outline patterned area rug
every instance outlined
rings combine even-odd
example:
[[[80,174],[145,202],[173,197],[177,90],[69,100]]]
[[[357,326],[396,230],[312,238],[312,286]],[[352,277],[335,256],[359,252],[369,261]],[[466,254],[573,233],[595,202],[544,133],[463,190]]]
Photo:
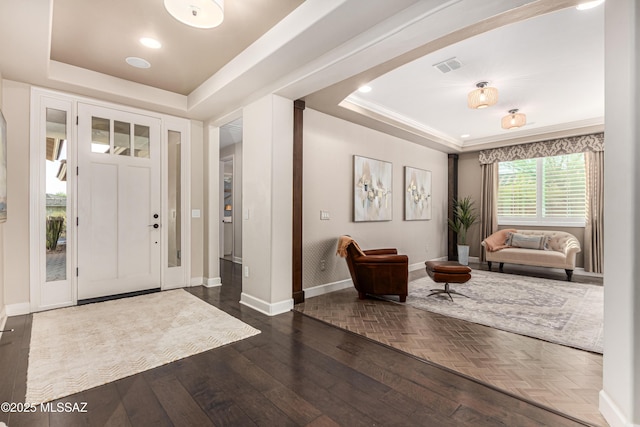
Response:
[[[60,398],[233,342],[258,334],[261,332],[183,290],[179,289],[110,301],[43,312],[34,314],[28,364],[26,402],[36,404]]]
[[[453,294],[453,302],[445,293],[428,297],[431,289],[444,289],[444,284],[436,283],[428,276],[409,283],[409,293],[406,303],[417,308],[515,333],[593,352],[602,353],[603,343],[603,287],[601,286],[473,270],[471,280],[464,284],[450,284],[451,288],[469,297],[469,298]]]

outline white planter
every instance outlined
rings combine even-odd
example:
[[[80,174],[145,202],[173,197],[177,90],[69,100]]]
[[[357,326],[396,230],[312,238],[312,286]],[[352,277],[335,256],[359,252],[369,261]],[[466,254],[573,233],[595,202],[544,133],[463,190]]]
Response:
[[[458,252],[458,262],[463,265],[468,265],[469,255],[469,246],[467,245],[459,245],[457,246]]]

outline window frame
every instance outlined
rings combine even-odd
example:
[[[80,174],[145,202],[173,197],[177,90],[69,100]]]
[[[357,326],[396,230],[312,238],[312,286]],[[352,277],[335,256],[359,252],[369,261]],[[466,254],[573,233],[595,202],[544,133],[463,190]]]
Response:
[[[503,216],[498,215],[497,206],[499,195],[499,188],[500,176],[498,168],[498,187],[496,197],[496,215],[498,226],[514,225],[512,226],[567,227],[584,228],[586,225],[586,206],[585,209],[585,218],[569,217],[565,218],[551,217],[542,217],[543,208],[542,204],[543,200],[543,179],[540,178],[543,176],[543,164],[546,157],[557,157],[555,156],[535,157],[536,163],[536,217],[531,217],[527,218],[523,217]],[[582,154],[584,157],[584,153],[565,153],[557,156],[564,156],[574,154]],[[506,163],[511,161],[498,162],[501,163]],[[586,193],[585,195],[585,204],[586,202]]]

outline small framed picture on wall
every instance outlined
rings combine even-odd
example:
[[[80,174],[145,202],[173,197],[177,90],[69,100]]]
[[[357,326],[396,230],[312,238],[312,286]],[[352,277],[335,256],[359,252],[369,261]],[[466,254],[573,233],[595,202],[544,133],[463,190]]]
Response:
[[[431,172],[426,170],[405,166],[405,206],[404,213],[406,221],[421,220],[431,220],[431,207],[432,203],[431,190]]]

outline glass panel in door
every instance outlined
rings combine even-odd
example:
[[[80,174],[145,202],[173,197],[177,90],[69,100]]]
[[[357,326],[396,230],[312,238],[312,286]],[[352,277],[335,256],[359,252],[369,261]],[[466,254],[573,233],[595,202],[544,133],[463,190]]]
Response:
[[[110,120],[108,119],[97,117],[92,117],[91,122],[91,153],[101,153],[110,154]]]
[[[148,126],[141,125],[135,124],[134,149],[134,156],[141,158],[150,158],[149,130],[150,130]]]
[[[115,120],[114,123],[114,154],[126,156],[131,156],[131,124],[129,123]]]
[[[168,131],[168,219],[168,267],[177,267],[181,266],[181,154],[181,133],[176,131]]]
[[[46,137],[44,142],[46,152],[45,185],[46,211],[44,220],[46,229],[46,282],[66,280],[67,276],[67,244],[66,240],[67,208],[67,112],[62,110],[46,108]]]

